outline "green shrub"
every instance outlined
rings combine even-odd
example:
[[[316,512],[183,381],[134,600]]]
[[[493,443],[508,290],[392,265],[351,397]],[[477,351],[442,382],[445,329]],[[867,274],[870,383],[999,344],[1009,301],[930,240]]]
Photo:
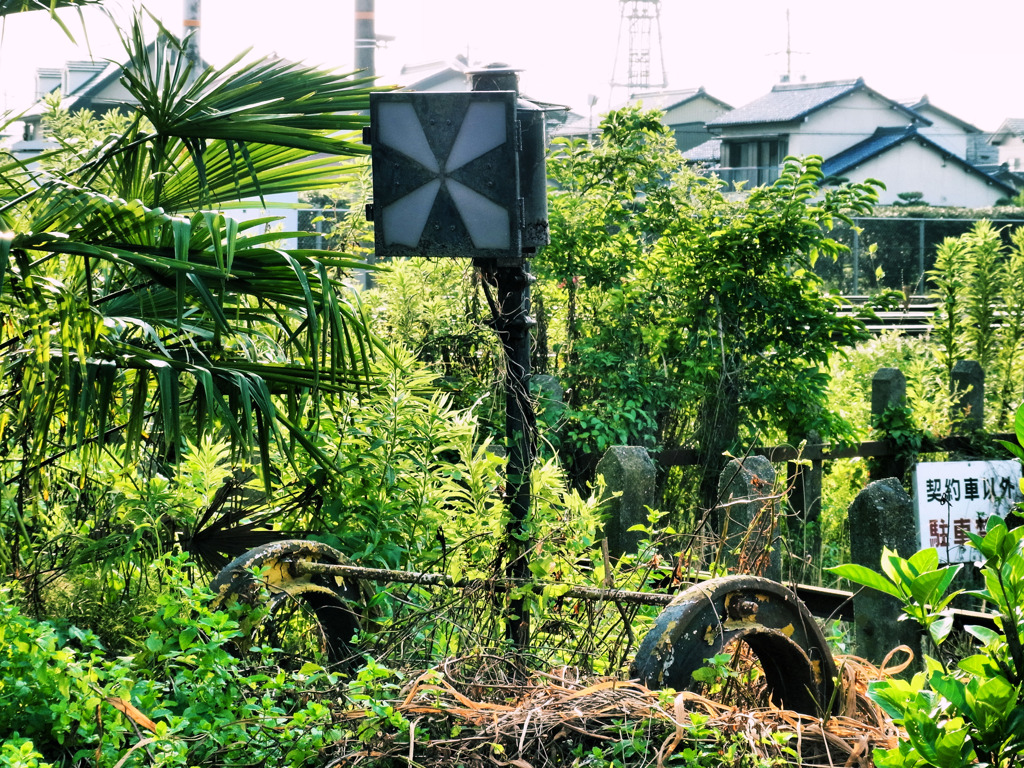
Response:
[[[986,374],[986,422],[994,429],[1006,428],[1009,417],[1020,396],[1019,358],[1024,338],[1024,229],[1017,227],[1009,234],[1010,246],[1005,245],[1002,232],[986,220],[981,220],[968,232],[958,238],[947,238],[937,249],[935,267],[927,275],[935,287],[931,295],[938,305],[933,319],[936,354],[945,369],[947,383],[956,363],[962,359],[973,359],[981,365]]]
[[[985,535],[969,534],[972,544],[982,553],[984,588],[974,593],[997,615],[996,629],[979,626],[966,627],[977,643],[976,652],[956,662],[924,656],[924,669],[908,680],[893,679],[872,683],[868,693],[908,734],[895,749],[874,751],[875,765],[896,768],[986,765],[1001,768],[1017,765],[1024,756],[1024,533],[1024,528],[1009,529],[1002,518],[990,517]],[[882,559],[883,576],[863,566],[848,564],[833,569],[838,575],[893,596],[903,604],[906,617],[920,624],[938,649],[949,639],[953,623],[948,607],[956,593],[945,594],[961,565],[940,567],[936,549],[925,549],[906,560],[886,549]]]
[[[9,586],[0,591],[0,731],[5,758],[26,765],[81,766],[148,763],[167,766],[265,764],[298,766],[319,762],[324,750],[348,736],[327,703],[341,698],[337,677],[312,664],[290,673],[273,665],[269,649],[256,656],[256,664],[242,662],[226,650],[225,641],[238,635],[237,615],[209,609],[211,592],[189,582],[189,562],[179,555],[159,560],[170,588],[158,598],[156,611],[144,621],[149,633],[134,655],[112,656],[90,631],[29,618],[18,609]]]

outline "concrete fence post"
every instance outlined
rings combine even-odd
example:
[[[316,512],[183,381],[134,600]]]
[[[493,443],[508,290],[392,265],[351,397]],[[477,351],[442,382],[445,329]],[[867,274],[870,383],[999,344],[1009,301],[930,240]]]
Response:
[[[883,548],[894,550],[903,558],[909,558],[917,549],[916,533],[917,529],[913,502],[897,478],[887,478],[871,483],[860,492],[849,508],[849,522],[851,534],[851,561],[879,572]],[[865,588],[858,591],[854,598],[855,629],[858,654],[876,664],[880,663],[889,651],[902,644],[908,645],[919,660],[921,652],[920,634],[916,622],[898,620],[903,608],[895,598],[875,590]]]
[[[536,374],[531,377],[530,385],[532,394],[536,401],[536,408],[538,419],[549,426],[560,424],[565,411],[564,390],[558,378],[549,374]]]
[[[656,478],[655,466],[645,448],[630,446],[612,446],[597,463],[596,474],[603,476],[605,483],[604,497],[606,505],[604,532],[608,541],[610,554],[617,557],[627,553],[635,553],[645,534],[639,531],[629,531],[631,527],[648,523],[648,508],[655,506]]]
[[[971,360],[957,361],[952,371],[950,390],[955,399],[954,416],[958,422],[957,431],[968,432],[982,430],[984,421],[985,374],[979,362]]]
[[[787,469],[787,483],[789,504],[799,523],[799,529],[803,534],[805,553],[813,564],[820,562],[821,538],[820,522],[823,464],[821,457],[821,436],[817,431],[811,431],[806,437],[805,457],[810,463],[789,462]]]
[[[903,407],[906,402],[906,380],[901,371],[895,368],[881,368],[874,376],[872,382],[872,391],[871,410],[873,423],[878,421],[889,407]],[[905,459],[895,456],[878,457],[871,475],[871,480],[879,480],[885,478],[903,478],[907,469]]]
[[[750,456],[743,459],[732,459],[720,475],[718,497],[720,501],[715,514],[719,527],[716,532],[720,537],[723,564],[733,569],[741,566],[744,572],[762,575],[775,580],[781,580],[781,560],[778,543],[778,522],[779,500],[775,492],[776,472],[770,461],[763,456]]]

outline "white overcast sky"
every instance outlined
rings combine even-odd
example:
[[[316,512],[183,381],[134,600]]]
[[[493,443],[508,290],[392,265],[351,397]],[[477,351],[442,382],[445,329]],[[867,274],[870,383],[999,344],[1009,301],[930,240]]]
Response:
[[[789,9],[793,73],[810,81],[864,77],[869,86],[895,100],[911,100],[927,94],[933,104],[985,130],[995,130],[1005,117],[1024,118],[1020,41],[1024,38],[1024,0],[857,0],[728,0],[720,3],[662,0],[661,28],[669,89],[703,86],[713,95],[737,107],[768,91],[786,69],[786,13]],[[392,82],[402,65],[449,59],[462,52],[481,62],[502,61],[522,69],[522,90],[536,99],[566,103],[585,115],[588,94],[599,96],[597,111],[607,110],[619,36],[620,2],[609,0],[376,0],[376,32],[396,38],[378,52],[377,67],[383,83]],[[202,0],[202,54],[216,66],[245,49],[345,70],[353,68],[353,0]],[[121,58],[121,50],[110,22],[92,10],[86,12],[88,48],[76,12],[61,12],[80,45],[76,48],[44,13],[19,14],[7,19],[0,42],[0,106],[17,111],[28,106],[33,96],[35,68],[61,66],[66,59]],[[144,4],[173,31],[180,31],[184,0],[149,0]],[[105,6],[123,20],[138,3],[128,0],[110,0]],[[621,68],[625,58],[625,41],[618,55]],[[619,102],[626,95],[619,89],[613,96]]]

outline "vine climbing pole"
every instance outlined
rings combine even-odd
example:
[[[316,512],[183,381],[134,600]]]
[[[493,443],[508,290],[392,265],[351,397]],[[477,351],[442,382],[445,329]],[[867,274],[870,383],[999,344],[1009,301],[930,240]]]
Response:
[[[503,546],[506,561],[505,576],[514,581],[525,581],[529,576],[528,557],[530,508],[532,495],[531,475],[536,455],[535,415],[529,389],[530,373],[531,329],[535,324],[530,315],[530,276],[524,259],[518,265],[481,267],[485,283],[493,285],[497,293],[497,300],[493,303],[494,328],[503,345],[506,366],[505,379],[507,460],[505,498],[508,515]],[[507,638],[518,648],[528,647],[530,634],[529,610],[525,597],[519,596],[510,600],[510,614],[507,626]]]
[[[376,93],[371,95],[371,124],[364,139],[371,145],[374,202],[366,210],[374,228],[376,258],[419,256],[438,258],[469,257],[480,270],[494,325],[505,352],[506,436],[507,456],[505,502],[508,510],[498,576],[522,583],[529,577],[531,476],[536,454],[535,418],[530,395],[531,330],[529,257],[548,242],[544,109],[519,97],[517,70],[503,68],[488,68],[470,72],[471,93]],[[530,636],[527,598],[516,596],[511,599],[506,635],[516,648],[528,647]]]
[[[506,577],[518,583],[526,581],[530,575],[528,559],[530,538],[531,476],[536,456],[536,420],[530,390],[532,329],[536,324],[531,315],[530,285],[533,279],[528,270],[528,256],[548,242],[546,188],[544,112],[534,105],[519,98],[517,71],[509,69],[484,69],[469,73],[473,92],[510,91],[517,95],[518,168],[520,190],[520,253],[512,258],[492,260],[477,259],[486,290],[493,287],[498,297],[487,294],[493,317],[493,326],[503,345],[505,363],[506,433],[507,456],[505,500],[508,513],[503,546]],[[506,636],[516,648],[528,648],[530,637],[529,608],[525,596],[515,596],[510,602]]]

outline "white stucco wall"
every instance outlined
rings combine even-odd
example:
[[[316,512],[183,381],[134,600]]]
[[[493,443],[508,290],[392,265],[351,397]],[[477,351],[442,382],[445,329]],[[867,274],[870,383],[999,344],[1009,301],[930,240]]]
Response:
[[[911,121],[905,113],[890,106],[864,92],[860,91],[849,95],[809,115],[800,126],[790,133],[789,144],[789,154],[798,156],[819,155],[826,159],[873,135],[877,127],[900,127],[909,125]]]
[[[1024,171],[1024,141],[1021,137],[1014,136],[1005,138],[998,146],[1000,164],[1006,164],[1009,169],[1013,171]]]
[[[962,165],[953,161],[944,161],[939,153],[912,141],[908,141],[842,175],[854,182],[861,182],[868,178],[875,178],[886,184],[887,189],[880,192],[879,204],[889,204],[899,201],[899,194],[905,192],[922,192],[924,201],[930,204],[972,207],[989,207],[1007,193],[999,187],[991,184],[980,173],[966,171]]]
[[[663,121],[666,125],[673,125],[693,123],[706,123],[726,113],[728,110],[720,104],[704,97],[698,97],[666,111]]]
[[[966,158],[968,145],[968,134],[957,124],[944,118],[932,111],[925,110],[924,115],[934,123],[930,126],[918,126],[918,132],[926,136],[939,145],[962,158]]]
[[[99,103],[132,104],[136,103],[134,97],[122,83],[119,78],[110,82],[101,90],[93,96],[93,101]]]

